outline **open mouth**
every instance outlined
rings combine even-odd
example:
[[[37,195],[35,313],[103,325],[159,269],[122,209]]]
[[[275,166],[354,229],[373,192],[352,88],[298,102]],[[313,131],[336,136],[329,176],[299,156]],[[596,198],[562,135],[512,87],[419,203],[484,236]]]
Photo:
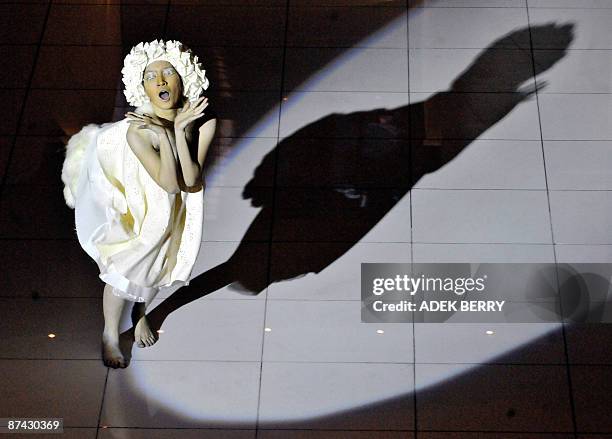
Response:
[[[160,99],[164,101],[169,101],[170,97],[170,93],[167,91],[161,91],[159,94]]]

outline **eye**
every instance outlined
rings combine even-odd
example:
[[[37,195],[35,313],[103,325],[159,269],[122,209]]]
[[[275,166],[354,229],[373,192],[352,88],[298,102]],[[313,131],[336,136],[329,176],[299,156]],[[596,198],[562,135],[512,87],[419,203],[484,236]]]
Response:
[[[156,75],[156,73],[154,72],[147,72],[146,74],[145,72],[144,79],[147,80],[151,80],[155,79]]]
[[[168,68],[164,70],[164,75],[171,76],[169,75],[174,75],[176,72],[174,68]]]

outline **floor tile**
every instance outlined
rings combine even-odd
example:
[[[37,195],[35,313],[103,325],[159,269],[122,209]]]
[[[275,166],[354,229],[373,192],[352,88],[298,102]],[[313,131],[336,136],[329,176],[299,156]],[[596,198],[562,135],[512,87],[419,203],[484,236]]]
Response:
[[[3,241],[0,251],[0,264],[5,268],[0,274],[0,283],[3,287],[2,295],[24,298],[77,297],[102,298],[103,284],[98,277],[99,272],[97,266],[82,249],[75,236],[75,240],[9,240]],[[36,276],[32,275],[35,269]]]
[[[551,243],[550,225],[546,195],[544,191],[509,191],[413,190],[413,242],[482,243],[525,243],[542,244]]]
[[[117,79],[121,77],[120,72],[123,66],[123,55],[121,46],[42,46],[39,54],[33,79],[32,87],[39,88],[92,89],[114,89]]]
[[[256,91],[273,91],[280,94],[281,82],[283,48],[279,47],[266,48],[262,47],[224,47],[190,46],[199,59],[205,69],[212,88],[217,89]]]
[[[435,244],[415,243],[413,246],[413,255],[415,263],[431,262],[476,262],[499,263],[554,263],[553,245],[531,244],[527,245],[521,244]]]
[[[612,244],[612,240],[609,235],[609,226],[612,213],[612,192],[608,191],[551,191],[550,196],[550,205],[554,237],[555,243],[564,244]]]
[[[2,20],[0,27],[2,31],[0,34],[0,41],[4,44],[38,44],[42,32],[48,7],[46,4],[32,4],[28,5],[22,4],[1,4],[0,8]]]
[[[610,325],[610,313],[608,309],[605,321],[601,323],[574,323],[566,325],[566,336],[569,361],[572,364],[605,364],[612,365],[612,354],[609,349],[602,349],[602,346],[607,345],[608,341],[612,335],[612,325]],[[598,303],[591,303],[592,307],[600,306],[609,308],[609,304]]]
[[[53,418],[64,418],[64,427],[96,427],[104,390],[107,368],[98,360],[0,360],[0,370],[4,378],[0,383],[0,390],[3,395],[2,413],[7,417],[28,417],[37,416]],[[22,398],[24,392],[27,392],[28,398]],[[79,394],[79,399],[73,396]]]
[[[435,323],[415,323],[415,350],[417,363],[470,363],[511,364],[524,363],[565,364],[563,337],[560,324],[550,323],[523,323],[519,325],[511,323],[475,323],[471,324]],[[494,331],[490,335],[485,331]],[[430,342],[436,340],[435,344]]]
[[[382,139],[370,138],[360,139],[356,138],[346,139],[312,139],[292,137],[281,140],[278,149],[276,184],[281,187],[327,187],[350,188],[369,188],[410,187],[410,146],[407,140]]]
[[[612,245],[570,245],[556,244],[555,249],[558,262],[563,263],[568,263],[572,262],[581,263],[612,263]]]
[[[527,0],[528,4],[530,8],[540,8],[538,7],[547,8],[594,8],[608,8],[612,7],[607,0]]]
[[[22,107],[25,94],[25,90],[19,89],[0,89],[0,98],[5,104],[6,111],[1,123],[0,124],[0,135],[14,135],[17,131],[17,125],[19,121],[19,118]]]
[[[4,178],[6,172],[6,168],[8,163],[9,156],[13,147],[14,139],[12,136],[0,136],[0,178]]]
[[[213,141],[207,154],[207,162],[204,173],[207,188],[216,187],[244,187],[252,180],[252,184],[261,187],[272,187],[274,183],[274,174],[275,162],[274,153],[277,143],[276,138],[220,138]]]
[[[258,439],[347,439],[368,439],[374,436],[379,439],[414,439],[414,434],[410,432],[371,431],[352,431],[344,430],[340,431],[324,430],[266,430],[258,429]]]
[[[148,5],[146,9],[136,5],[110,5],[102,4],[90,5],[82,4],[76,5],[54,4],[51,9],[43,42],[47,44],[106,45],[122,45],[129,46],[134,45],[141,41],[152,41],[151,35],[157,35],[159,29],[163,28],[166,11],[166,5]]]
[[[209,98],[210,104],[217,115],[217,130],[215,134],[217,138],[226,137],[276,137],[278,133],[278,111],[279,94],[272,92],[235,92],[220,90],[212,90],[205,95]]]
[[[567,50],[563,56],[563,51],[555,50],[534,50],[534,58],[536,66],[547,66],[550,59],[556,59],[562,56],[561,61],[556,64],[548,71],[538,78],[538,82],[546,81],[547,85],[537,92],[541,94],[550,93],[612,93],[612,82],[608,79],[612,73],[612,66],[608,59],[609,51],[605,50],[577,50]]]
[[[511,79],[523,71],[528,82],[523,85],[533,83],[533,69],[531,53],[525,50],[509,49],[494,49],[486,51],[481,49],[409,49],[410,77],[410,92],[434,92],[440,90],[451,89],[458,92],[512,92],[517,90],[517,83]]]
[[[457,366],[442,364],[416,364],[416,385],[419,390],[425,382],[439,382],[443,376],[448,376],[447,382],[417,392],[417,428],[426,430],[479,431],[537,431],[572,432],[572,426],[566,366],[500,365],[478,365],[465,374],[453,377],[453,370]]]
[[[165,439],[169,437],[180,437],[183,439],[256,439],[255,430],[208,429],[163,429],[152,429],[140,428],[136,429],[122,428],[100,428],[99,439]]]
[[[112,427],[180,428],[254,428],[257,414],[257,405],[260,374],[260,363],[237,362],[145,361],[132,362],[128,368],[110,371],[108,378],[100,424]]]
[[[70,360],[83,359],[101,359],[100,340],[103,328],[102,299],[90,299],[72,298],[68,299],[50,298],[30,299],[12,298],[10,299],[0,299],[2,306],[0,325],[3,342],[0,352],[1,358],[56,359]],[[48,334],[55,334],[55,338],[49,338]]]
[[[196,6],[172,5],[169,12],[167,27],[167,34],[169,38],[190,42],[190,46],[234,46],[247,47],[252,46],[275,47],[282,46],[283,42],[285,21],[285,7],[275,7],[207,6]],[[201,31],[206,28],[206,32]]]
[[[524,8],[525,4],[524,0],[409,0],[409,7],[425,7],[429,8],[442,7],[489,7],[512,8]]]
[[[284,6],[287,2],[284,0],[171,0],[172,5],[191,5],[214,6]]]
[[[539,104],[542,128],[542,133],[544,140],[612,140],[612,127],[609,109],[612,102],[612,94],[544,94],[539,96]]]
[[[118,45],[122,43],[121,26],[121,12],[119,6],[89,5],[55,5],[51,7],[46,28],[43,43],[48,44],[113,44]]]
[[[612,15],[612,9],[585,9],[535,8],[529,10],[529,19],[531,27],[548,24],[552,22],[574,26],[574,38],[570,45],[570,49],[612,49],[612,36],[609,31],[609,25]],[[563,49],[567,47],[567,42],[564,38],[560,40],[553,35],[537,33],[533,35],[533,49]]]
[[[275,300],[267,303],[265,327],[272,330],[265,333],[263,361],[332,362],[373,362],[408,363],[413,361],[413,341],[412,324],[361,324],[361,303],[356,301],[305,301],[291,300],[287,301]],[[380,329],[385,330],[384,334],[376,333]]]
[[[260,407],[259,412],[259,427],[263,429],[280,428],[294,429],[315,428],[354,430],[407,430],[413,428],[413,366],[408,364],[344,363],[267,363],[263,363]]]
[[[612,177],[608,171],[612,166],[612,141],[544,141],[544,148],[546,159],[546,169],[549,189],[554,190],[612,190]]]
[[[125,49],[130,49],[134,46],[143,41],[150,41],[161,37],[161,30],[167,28],[167,3],[148,5],[144,9],[142,4],[131,4],[122,2],[120,6],[121,26],[121,43]],[[166,39],[176,39],[169,35],[165,35]]]
[[[360,242],[347,249],[344,243],[275,243],[272,247],[271,279],[282,279],[292,276],[298,276],[313,267],[313,262],[320,258],[328,265],[318,273],[311,272],[301,277],[294,277],[289,280],[272,283],[269,288],[268,296],[269,300],[279,299],[296,300],[361,300],[361,287],[360,280],[362,263],[378,263],[382,262],[401,263],[411,263],[410,243],[373,243]]]
[[[257,361],[261,360],[265,309],[264,300],[234,300],[230,302],[218,300],[197,300],[172,310],[165,307],[164,299],[156,298],[147,310],[148,314],[159,308],[161,315],[156,315],[155,322],[163,318],[159,340],[154,346],[147,348],[134,347],[132,360],[158,361],[163,360],[209,361]]]
[[[272,236],[273,241],[314,242],[345,242],[351,245],[359,241],[380,242],[405,242],[410,231],[409,198],[405,189],[368,189],[358,190],[356,194],[347,194],[333,188],[302,189],[298,188],[286,189],[280,188],[277,192],[275,200],[274,221]],[[386,215],[393,210],[391,217]],[[384,223],[379,223],[384,219]]]
[[[251,206],[252,200],[244,199],[242,188],[212,187],[206,189],[204,197],[204,219],[202,241],[215,241],[266,240],[270,234],[271,208],[259,211]],[[271,190],[266,188],[259,188],[256,192],[257,197],[263,201],[267,206],[271,206]]]
[[[62,439],[95,439],[97,432],[97,428],[68,427],[64,426],[62,435]],[[33,433],[29,433],[28,439],[52,439],[58,436],[54,433],[47,434],[43,433],[39,434]],[[6,434],[3,439],[23,439],[23,433],[11,434]]]
[[[0,86],[2,88],[27,88],[30,75],[33,67],[36,50],[36,46],[19,46],[18,48],[13,46],[4,45],[0,47],[0,56],[4,61],[5,72],[3,76],[3,80]],[[6,5],[1,5],[1,7]]]
[[[287,39],[287,46],[312,47],[337,47],[402,48],[407,47],[407,35],[406,12],[405,7],[365,7],[355,8],[333,7],[289,7],[289,13]]]
[[[23,136],[18,136],[15,143],[15,147],[12,158],[7,177],[7,183],[12,184],[24,184],[39,185],[60,186],[62,183],[60,179],[62,167],[65,155],[65,145],[61,138],[57,137]]]
[[[20,129],[20,135],[34,135],[57,136],[72,135],[78,132],[84,126],[90,123],[106,123],[112,118],[115,96],[115,90],[53,90],[35,89],[30,92],[26,105]],[[45,117],[40,116],[40,108],[45,108]]]
[[[476,140],[466,146],[459,142],[445,142],[439,147],[425,146],[413,148],[413,160],[417,176],[420,164],[432,159],[427,155],[440,154],[443,158],[439,161],[445,164],[439,169],[425,175],[415,184],[414,188],[459,189],[546,189],[541,143],[536,141]],[[451,158],[457,150],[461,151],[455,158],[449,161],[444,156],[445,151]]]
[[[561,434],[537,433],[530,432],[528,433],[509,433],[493,432],[489,433],[483,432],[432,432],[419,432],[419,437],[423,439],[573,439],[573,433]]]
[[[268,243],[262,242],[222,242],[206,241],[201,244],[200,251],[192,272],[192,279],[190,285],[196,292],[207,293],[204,300],[229,299],[257,299],[266,300],[266,290],[261,291],[254,287],[260,286],[264,289],[267,285],[268,271]],[[173,287],[159,291],[157,298],[167,298],[179,288]],[[216,270],[222,270],[218,285],[211,278],[215,279],[217,275]],[[179,297],[185,293],[185,289],[178,291]]]
[[[367,91],[390,92],[408,92],[408,61],[405,49],[342,49],[320,48],[288,48],[285,60],[285,90],[328,91]],[[320,74],[310,78],[304,85],[304,72],[311,70],[313,65],[325,65],[324,61],[328,61],[325,74]]]
[[[425,8],[412,11],[410,15],[409,38],[410,48],[485,48],[495,43],[497,48],[529,48],[529,36],[526,10],[518,8]],[[517,32],[510,37],[510,32]],[[501,36],[504,40],[498,41]]]
[[[463,139],[467,140],[484,139],[513,140],[540,140],[541,136],[538,120],[538,106],[534,97],[527,97],[519,93],[452,93],[442,92],[437,94],[423,93],[410,93],[411,127],[411,137],[416,138],[443,139]]]
[[[31,239],[35,238],[52,239],[62,238],[73,239],[77,236],[74,227],[74,212],[67,207],[61,189],[57,186],[8,185],[4,188],[0,205],[0,237],[7,238]]]
[[[611,383],[609,377],[612,370],[612,366],[573,366],[570,368],[572,380],[573,395],[575,407],[577,430],[585,433],[590,432],[607,432],[612,431],[612,420],[607,409],[611,403]]]
[[[408,101],[408,93],[306,92],[293,92],[288,96],[281,109],[280,132],[280,137],[323,137],[327,138],[336,137],[393,137],[397,135],[393,131],[389,132],[375,129],[381,124],[380,118],[389,117],[387,109],[400,108],[406,108]]]

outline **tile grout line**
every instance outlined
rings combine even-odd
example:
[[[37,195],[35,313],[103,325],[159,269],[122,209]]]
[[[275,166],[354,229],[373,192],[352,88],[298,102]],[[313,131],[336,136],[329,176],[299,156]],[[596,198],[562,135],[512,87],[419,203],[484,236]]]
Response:
[[[553,254],[555,266],[557,287],[557,296],[561,295],[559,279],[559,270],[556,251],[554,230],[550,199],[550,194],[546,164],[546,157],[544,145],[544,138],[541,117],[541,110],[539,101],[538,84],[536,72],[534,46],[530,16],[529,9],[529,0],[525,0],[526,6],[527,21],[529,32],[530,51],[531,51],[533,73],[535,88],[535,95],[538,114],[538,118],[541,140],[540,138],[547,198],[550,227]],[[563,318],[563,306],[560,300],[560,310],[562,318],[561,327],[564,350],[565,366],[568,388],[571,419],[574,438],[578,438],[577,427],[576,412],[572,382],[571,377],[571,369],[568,348],[566,325]]]
[[[11,134],[12,140],[9,154],[7,158],[3,176],[0,185],[0,204],[4,195],[4,190],[7,185],[9,171],[12,159],[15,151],[17,140],[23,121],[27,103],[29,98],[33,80],[37,65],[49,17],[52,4],[53,3],[49,2],[41,28],[39,39],[36,45],[35,53],[33,59],[32,66],[23,98],[21,107],[14,130],[14,134]]]
[[[409,160],[409,176],[410,188],[407,195],[410,197],[409,210],[410,232],[410,257],[411,267],[414,262],[413,229],[413,203],[412,190],[414,189],[413,174],[412,134],[412,111],[408,110],[408,138]],[[412,313],[412,348],[413,362],[412,366],[413,390],[412,400],[413,406],[412,412],[413,416],[413,439],[417,439],[418,435],[418,421],[417,404],[416,381],[416,344],[414,310]],[[406,0],[406,42],[407,46],[406,50],[407,56],[407,73],[408,95],[408,107],[410,110],[411,102],[411,92],[410,73],[411,69],[410,58],[410,0]]]
[[[287,52],[287,46],[289,23],[290,0],[286,0],[285,9],[284,30],[282,51],[281,64],[280,91],[278,99],[278,117],[276,141],[276,145],[274,149],[274,169],[272,181],[272,193],[271,208],[272,214],[270,220],[268,240],[266,288],[266,294],[264,304],[262,339],[260,362],[258,395],[255,423],[255,439],[259,438],[261,397],[262,392],[263,370],[263,358],[266,340],[265,331],[269,296],[270,291],[269,287],[271,282],[272,249],[276,200],[276,192],[278,173],[278,163],[279,147],[281,136],[281,120],[283,101],[285,90],[285,83]]]

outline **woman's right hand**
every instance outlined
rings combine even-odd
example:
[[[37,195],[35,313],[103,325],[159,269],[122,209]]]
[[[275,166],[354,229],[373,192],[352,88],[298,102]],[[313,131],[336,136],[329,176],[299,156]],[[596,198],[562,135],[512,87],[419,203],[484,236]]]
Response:
[[[157,118],[152,117],[146,114],[140,114],[132,112],[129,112],[124,115],[129,119],[128,123],[135,126],[139,129],[146,129],[152,131],[157,134],[160,135],[166,134],[165,133],[166,128],[162,121]]]

